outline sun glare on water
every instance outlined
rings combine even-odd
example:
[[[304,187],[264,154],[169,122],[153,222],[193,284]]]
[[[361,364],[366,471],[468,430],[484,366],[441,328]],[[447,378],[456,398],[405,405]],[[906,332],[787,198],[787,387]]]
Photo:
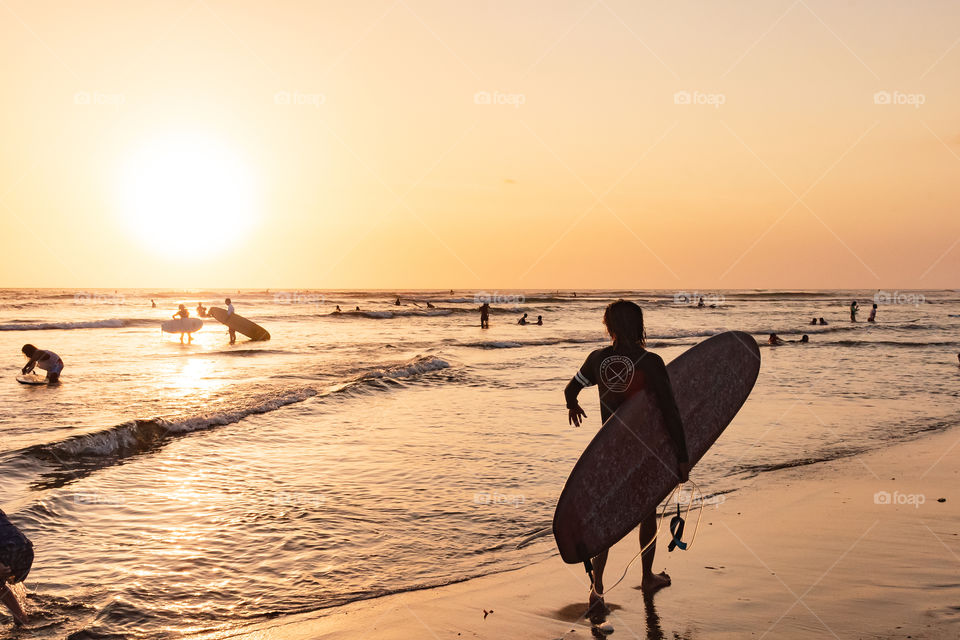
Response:
[[[130,231],[147,247],[157,252],[182,258],[189,257],[202,258],[225,250],[249,233],[255,221],[255,191],[251,173],[240,157],[225,146],[212,140],[191,138],[167,138],[142,145],[123,161],[120,192],[120,214]]]

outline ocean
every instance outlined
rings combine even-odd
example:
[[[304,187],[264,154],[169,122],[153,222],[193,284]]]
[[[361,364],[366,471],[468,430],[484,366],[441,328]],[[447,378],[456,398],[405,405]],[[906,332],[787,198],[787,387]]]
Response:
[[[580,395],[589,420],[579,430],[568,425],[562,390],[590,351],[607,343],[601,320],[605,304],[620,297],[638,302],[645,310],[648,346],[669,361],[696,343],[731,328],[751,332],[761,342],[762,366],[756,389],[734,422],[691,474],[712,501],[762,479],[771,470],[845,456],[952,426],[958,421],[960,294],[956,291],[561,291],[278,291],[34,290],[0,290],[0,350],[7,362],[6,382],[0,385],[0,506],[35,544],[36,560],[26,584],[34,638],[173,638],[221,630],[267,617],[319,610],[360,599],[443,584],[519,567],[556,556],[548,529],[557,497],[574,462],[600,425],[595,387]],[[271,341],[228,343],[225,327],[208,318],[191,345],[159,330],[179,304],[220,306],[228,295],[239,313],[270,330]],[[66,362],[60,386],[34,387],[16,384],[25,342],[57,352]],[[477,308],[481,299],[491,299],[490,329],[480,329]],[[808,333],[810,344],[765,345],[771,331],[790,341]],[[515,324],[523,313],[543,317],[543,326]],[[859,299],[861,322],[850,323],[848,305]],[[872,301],[880,302],[876,324],[865,323]],[[825,317],[829,325],[808,325],[812,317]],[[706,308],[689,303],[703,295]]]

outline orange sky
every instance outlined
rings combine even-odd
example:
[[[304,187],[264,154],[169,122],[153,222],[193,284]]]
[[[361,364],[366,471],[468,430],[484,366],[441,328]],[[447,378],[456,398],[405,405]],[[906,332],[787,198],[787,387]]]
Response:
[[[960,268],[960,84],[960,3],[867,1],[640,2],[611,0],[484,3],[410,0],[321,3],[217,1],[50,3],[0,1],[0,286],[126,287],[630,288],[957,287]]]

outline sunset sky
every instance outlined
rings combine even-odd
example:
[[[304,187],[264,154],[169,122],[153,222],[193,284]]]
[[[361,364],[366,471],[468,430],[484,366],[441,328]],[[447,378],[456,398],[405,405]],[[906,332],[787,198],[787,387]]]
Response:
[[[319,2],[181,0],[160,2],[0,0],[0,287],[629,288],[923,288],[958,287],[960,253],[960,2],[766,0],[725,2],[362,0]]]

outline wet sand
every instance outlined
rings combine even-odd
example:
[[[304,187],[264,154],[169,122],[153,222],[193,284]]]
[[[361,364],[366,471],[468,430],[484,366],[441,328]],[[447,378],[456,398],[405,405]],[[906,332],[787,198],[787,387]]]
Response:
[[[766,473],[718,505],[705,508],[698,538],[690,551],[667,553],[664,541],[659,546],[654,570],[668,570],[675,584],[646,599],[636,587],[641,582],[638,562],[621,585],[607,594],[615,638],[960,638],[960,427],[948,431],[854,457]],[[590,626],[583,618],[588,583],[581,565],[566,565],[557,557],[526,568],[432,589],[392,595],[306,615],[288,617],[204,637],[279,640],[361,638],[451,638],[544,639],[592,637]],[[633,534],[613,548],[606,581],[611,585],[639,547]]]

